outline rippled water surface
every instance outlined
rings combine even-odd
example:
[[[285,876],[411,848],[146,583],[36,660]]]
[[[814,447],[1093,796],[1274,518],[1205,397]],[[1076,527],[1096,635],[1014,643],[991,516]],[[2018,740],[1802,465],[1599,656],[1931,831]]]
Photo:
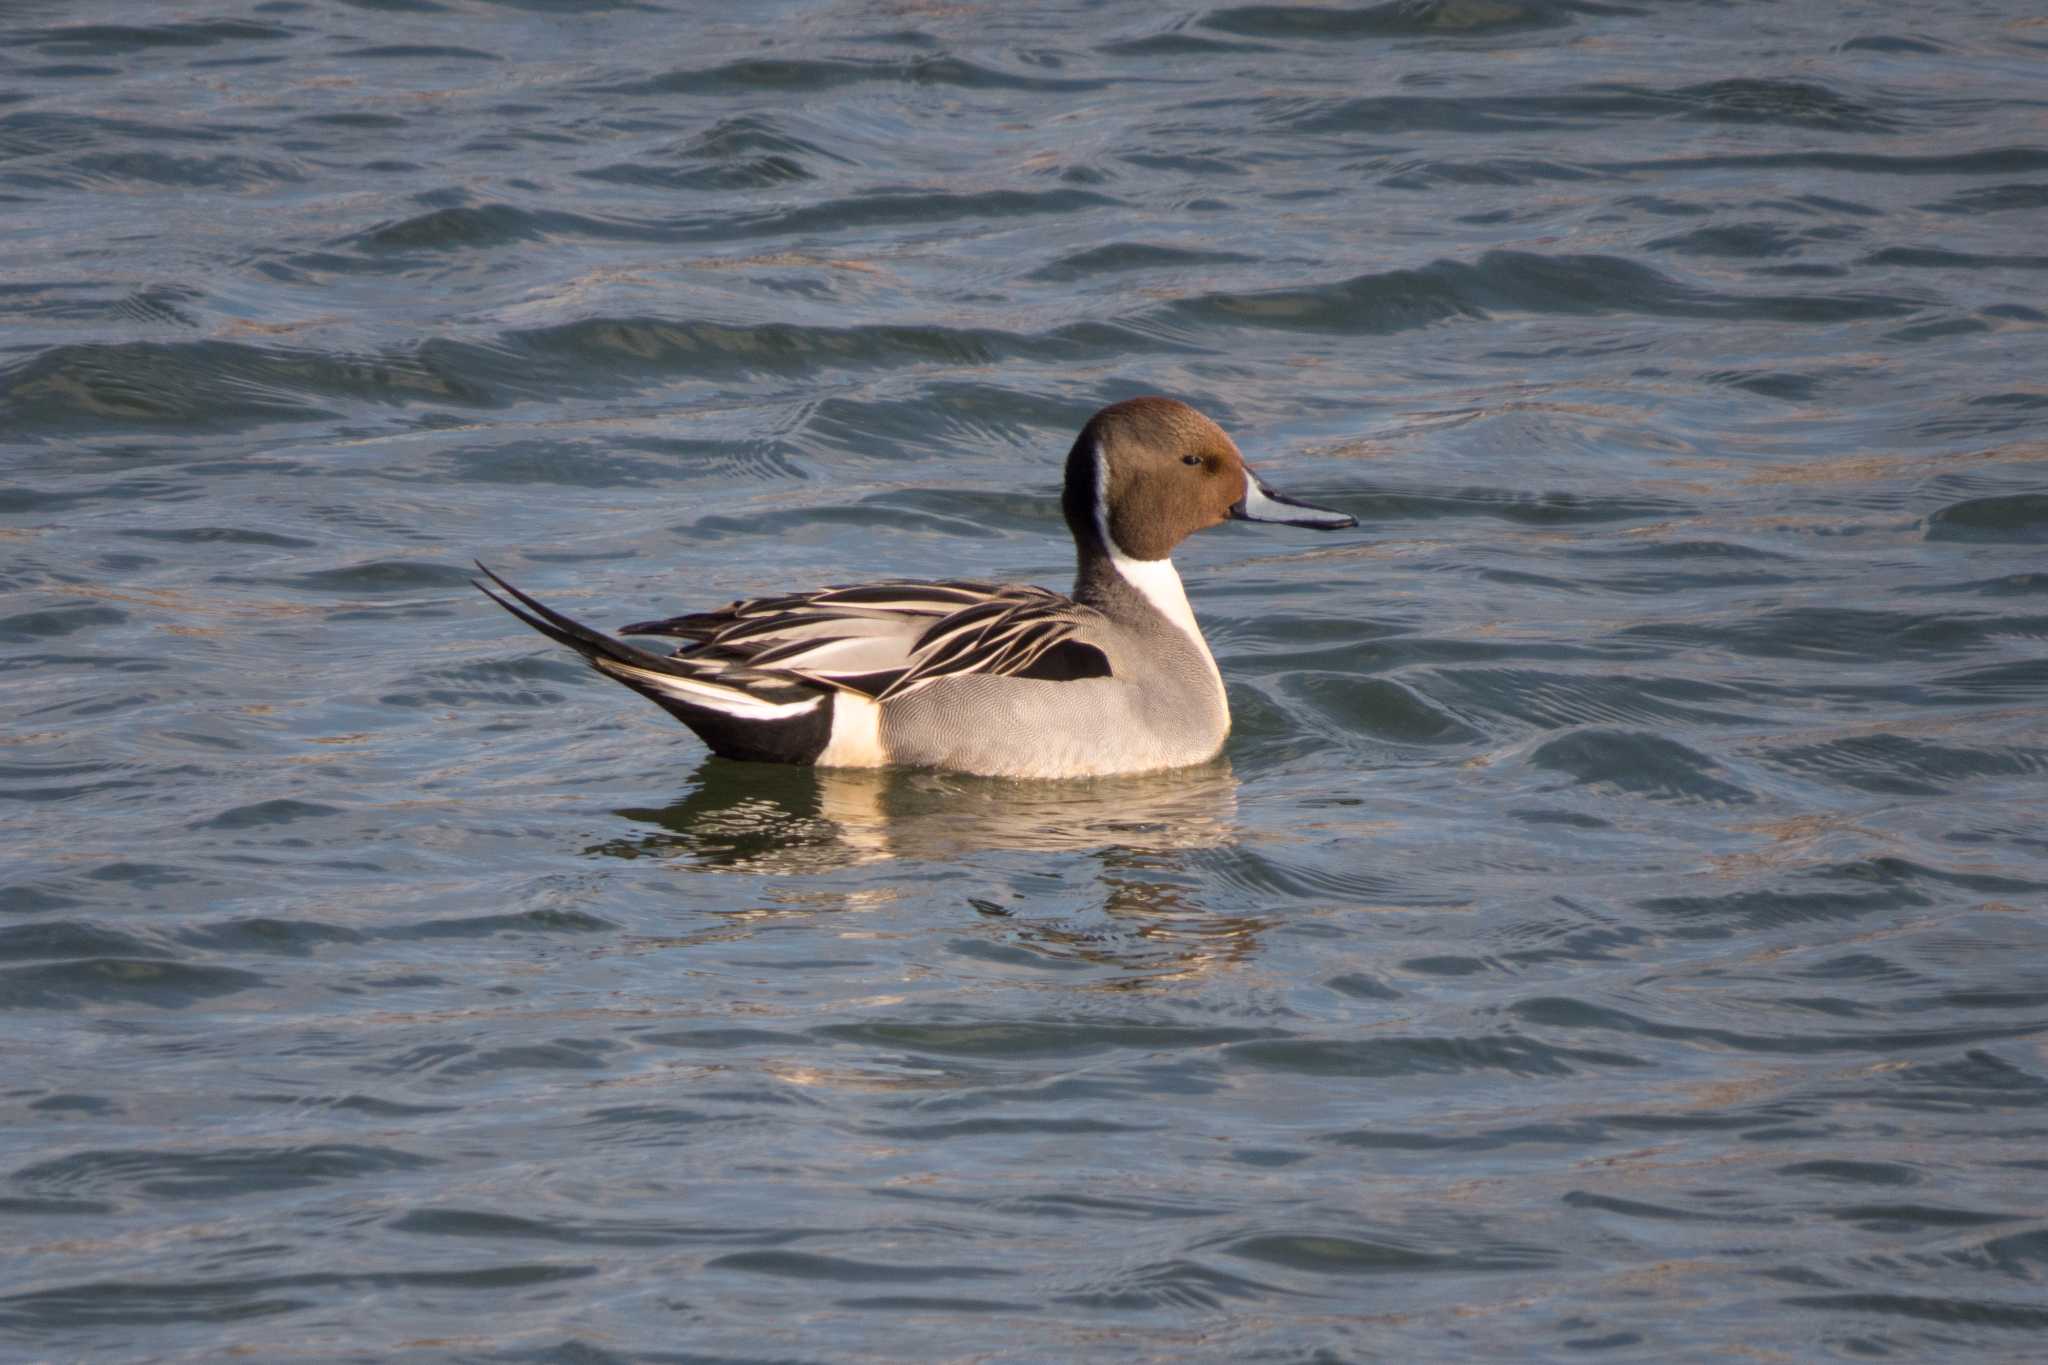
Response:
[[[2048,28],[2027,0],[1886,5],[1514,0],[1227,6],[348,0],[15,1],[0,24],[0,1356],[23,1359],[898,1360],[2041,1359],[2048,1341]],[[575,614],[608,624],[864,575],[1067,579],[1055,487],[1071,433],[1101,403],[1148,391],[1183,396],[1221,419],[1276,486],[1357,515],[1355,532],[1230,527],[1198,536],[1178,561],[1227,678],[1237,729],[1217,765],[1121,782],[1037,785],[733,765],[473,592],[472,556]]]

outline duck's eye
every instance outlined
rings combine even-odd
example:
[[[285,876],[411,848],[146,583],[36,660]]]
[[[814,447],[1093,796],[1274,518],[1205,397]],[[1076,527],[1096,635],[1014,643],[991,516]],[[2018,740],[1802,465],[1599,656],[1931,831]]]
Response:
[[[1182,464],[1189,466],[1200,466],[1203,462],[1202,457],[1194,454],[1187,454],[1182,457]]]

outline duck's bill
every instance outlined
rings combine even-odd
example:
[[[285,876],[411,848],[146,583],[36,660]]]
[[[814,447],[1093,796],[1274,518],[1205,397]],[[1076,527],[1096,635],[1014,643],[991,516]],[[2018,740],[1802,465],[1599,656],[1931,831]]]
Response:
[[[1229,518],[1238,520],[1278,523],[1320,529],[1341,529],[1358,525],[1355,517],[1277,494],[1247,470],[1245,496],[1229,508]]]

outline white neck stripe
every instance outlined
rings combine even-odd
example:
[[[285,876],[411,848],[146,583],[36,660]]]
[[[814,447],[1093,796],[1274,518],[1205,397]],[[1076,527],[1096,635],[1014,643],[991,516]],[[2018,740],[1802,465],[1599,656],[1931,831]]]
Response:
[[[1107,463],[1099,446],[1093,452],[1096,476],[1094,520],[1097,533],[1116,572],[1158,612],[1187,635],[1206,657],[1208,650],[1185,593],[1184,585],[1170,559],[1142,560],[1127,555],[1112,536],[1108,514],[1108,476]]]

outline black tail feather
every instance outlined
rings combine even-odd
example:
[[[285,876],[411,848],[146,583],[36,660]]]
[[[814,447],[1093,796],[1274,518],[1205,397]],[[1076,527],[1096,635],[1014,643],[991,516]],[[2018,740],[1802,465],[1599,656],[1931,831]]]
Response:
[[[618,641],[550,608],[517,588],[477,561],[476,567],[498,587],[522,605],[514,606],[483,583],[472,580],[479,590],[509,613],[543,635],[578,652],[593,662],[600,657],[675,676],[692,676],[692,671],[677,667],[670,659]]]

